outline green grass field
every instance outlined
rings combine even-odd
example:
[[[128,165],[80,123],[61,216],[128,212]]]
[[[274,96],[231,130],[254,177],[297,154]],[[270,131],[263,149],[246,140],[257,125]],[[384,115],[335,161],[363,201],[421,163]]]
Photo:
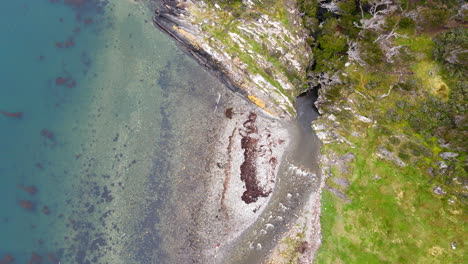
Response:
[[[440,65],[431,57],[432,39],[426,35],[400,40],[415,54],[403,70],[414,72],[402,80],[394,75],[373,72],[362,67],[354,66],[346,70],[354,89],[366,96],[366,100],[351,90],[341,91],[337,100],[359,102],[352,105],[353,109],[363,116],[371,117],[378,122],[374,125],[363,123],[350,117],[334,113],[340,123],[350,131],[358,131],[362,136],[357,138],[343,132],[344,137],[354,144],[354,148],[344,144],[329,144],[324,146],[323,153],[343,155],[350,152],[356,156],[347,174],[336,168],[331,169],[333,177],[349,179],[350,185],[347,189],[335,184],[330,177],[326,184],[343,192],[351,202],[346,202],[324,189],[322,199],[322,220],[323,244],[318,253],[315,263],[465,263],[466,241],[468,236],[467,223],[466,189],[458,181],[467,177],[464,165],[466,155],[461,144],[453,143],[452,148],[458,149],[459,157],[451,160],[442,160],[439,153],[452,150],[441,147],[433,133],[446,125],[444,117],[446,108],[448,118],[453,113],[447,101],[458,80],[445,77]],[[378,158],[375,154],[379,147],[385,147],[406,163],[407,167],[399,167],[392,162]],[[447,194],[441,196],[433,193],[434,186],[441,186]],[[448,164],[450,171],[442,171],[437,165],[441,160]],[[464,129],[450,127],[458,137],[462,137]],[[390,85],[396,87],[385,99],[378,96],[388,92]],[[395,71],[403,69],[395,65],[386,71]],[[405,83],[412,83],[411,87],[404,87]],[[452,250],[452,241],[457,246]]]

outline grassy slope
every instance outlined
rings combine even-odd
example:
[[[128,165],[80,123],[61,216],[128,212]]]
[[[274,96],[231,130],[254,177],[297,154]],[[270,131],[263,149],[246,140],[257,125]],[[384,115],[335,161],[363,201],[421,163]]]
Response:
[[[351,185],[345,195],[353,201],[348,204],[337,198],[329,192],[325,191],[323,195],[323,209],[322,213],[323,243],[318,255],[317,263],[462,263],[464,250],[464,237],[466,230],[464,213],[466,209],[460,204],[451,205],[446,197],[438,197],[431,192],[434,185],[417,165],[401,168],[379,159],[373,155],[373,151],[382,137],[370,129],[365,141],[356,142],[357,149],[339,149],[343,153],[350,151],[356,155],[356,161],[351,164],[351,172],[347,175],[339,174],[336,169],[334,177],[344,177],[350,179]],[[451,241],[456,241],[458,245],[458,250],[449,249]],[[375,176],[381,178],[376,181]]]
[[[466,127],[451,127],[453,136],[445,137],[460,156],[452,161],[443,160],[451,167],[449,172],[438,170],[437,162],[442,161],[438,154],[452,150],[441,147],[433,133],[440,127],[444,127],[443,120],[433,120],[435,115],[445,115],[444,107],[449,108],[449,95],[461,82],[461,78],[451,77],[432,56],[434,45],[432,36],[413,30],[400,30],[400,34],[405,32],[410,38],[397,38],[394,43],[404,45],[408,48],[411,57],[393,65],[380,65],[376,67],[362,67],[355,65],[339,69],[348,74],[348,88],[344,88],[334,97],[334,102],[345,102],[361,115],[371,117],[377,121],[377,125],[367,124],[335,112],[338,121],[351,132],[359,132],[362,137],[354,137],[347,133],[340,133],[354,144],[355,148],[342,144],[327,144],[322,151],[326,155],[331,153],[344,154],[352,151],[357,159],[352,162],[348,174],[332,167],[333,177],[348,179],[351,184],[348,190],[328,179],[327,185],[343,191],[352,202],[347,203],[327,191],[323,193],[322,225],[323,231],[323,243],[315,263],[463,263],[468,231],[466,225],[466,192],[462,184],[457,184],[455,178],[461,181],[466,180],[466,171],[463,167],[466,157],[465,146],[457,141],[466,134]],[[399,167],[388,161],[381,160],[374,154],[379,146],[383,146],[399,156],[409,167]],[[432,193],[434,186],[441,186],[448,194],[441,196]],[[403,77],[387,73],[396,71],[407,71],[412,73]],[[378,97],[388,92],[390,85],[397,87],[385,98]],[[456,242],[458,249],[451,249],[451,242]],[[366,99],[352,91],[354,89],[365,95]],[[427,172],[429,168],[436,172],[431,175]],[[459,98],[465,106],[467,99]],[[434,124],[434,128],[428,127],[427,122]],[[404,86],[409,83],[413,84],[409,88]],[[417,128],[418,121],[422,127]],[[434,101],[438,104],[427,104]],[[428,105],[433,108],[424,109]]]

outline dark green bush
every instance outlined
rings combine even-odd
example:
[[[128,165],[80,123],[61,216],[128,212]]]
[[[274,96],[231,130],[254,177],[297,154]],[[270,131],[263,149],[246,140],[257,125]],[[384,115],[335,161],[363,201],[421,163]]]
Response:
[[[400,121],[400,119],[401,119],[399,114],[398,113],[395,109],[391,108],[392,109],[388,109],[385,114],[385,118],[389,121],[394,122]]]
[[[356,1],[352,0],[346,0],[338,3],[339,8],[345,13],[343,14],[351,15],[355,14],[355,13],[357,10]]]
[[[406,91],[416,91],[418,89],[419,85],[418,81],[414,79],[410,78],[412,79],[408,79],[403,82],[398,83],[398,87]]]
[[[437,135],[437,131],[441,129],[442,127],[453,128],[453,121],[452,123],[454,117],[451,113],[452,110],[450,105],[433,97],[429,97],[428,99],[420,103],[413,106],[414,111],[410,112],[409,117],[409,123],[414,130],[425,135],[430,136]]]
[[[320,35],[314,48],[314,54],[316,62],[316,70],[325,72],[331,70],[333,70],[341,65],[338,61],[339,58],[346,55],[347,47],[347,43],[346,38],[342,35],[338,33],[330,34],[324,34]]]
[[[306,17],[316,17],[316,14],[318,5],[317,5],[316,1],[308,0],[298,0],[297,3],[298,6],[300,11],[304,13]]]
[[[419,156],[431,157],[432,156],[432,152],[427,148],[424,145],[415,143],[416,142],[408,142],[404,144],[403,144],[402,148],[403,148],[407,151],[412,152],[410,153],[414,156],[420,157]]]
[[[378,66],[376,65],[382,64],[384,56],[384,55],[377,43],[373,43],[373,38],[372,41],[364,41],[360,42],[360,47],[362,59],[369,65],[374,66]]]
[[[398,155],[398,157],[404,161],[408,161],[410,160],[410,156],[407,154],[403,152],[400,152]]]
[[[448,103],[451,107],[452,109],[452,113],[455,115],[460,115],[465,114],[468,109],[468,82],[466,81],[459,81],[454,87],[453,86],[449,95],[449,99]]]
[[[400,109],[404,109],[405,108],[407,104],[406,102],[402,100],[398,100],[396,103],[396,107]]]
[[[372,90],[379,86],[379,83],[373,80],[369,81],[369,82],[365,84],[365,88],[369,90]]]
[[[412,18],[406,17],[402,17],[399,22],[399,27],[403,29],[411,29],[415,28],[415,22]]]
[[[392,131],[386,127],[384,126],[379,126],[377,130],[379,134],[386,136],[388,136],[392,135]]]
[[[435,46],[434,44],[433,54],[434,58],[441,63],[451,76],[468,77],[468,29],[461,27],[441,34],[437,36],[434,40]]]
[[[400,139],[397,137],[396,137],[393,136],[389,138],[390,143],[394,145],[398,145],[400,143]]]
[[[421,18],[418,22],[418,26],[427,29],[437,28],[443,26],[450,14],[449,15],[449,10],[445,8],[426,8],[428,9],[423,9],[420,13]]]

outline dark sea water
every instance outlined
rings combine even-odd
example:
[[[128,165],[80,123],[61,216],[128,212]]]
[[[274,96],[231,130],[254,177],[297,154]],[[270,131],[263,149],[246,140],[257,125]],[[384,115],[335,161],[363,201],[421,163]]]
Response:
[[[207,124],[197,121],[196,113],[211,112],[219,92],[226,89],[180,51],[168,37],[157,31],[151,23],[151,12],[144,3],[128,0],[15,0],[2,2],[0,9],[0,136],[0,263],[7,263],[10,255],[18,263],[166,263],[167,252],[162,237],[164,212],[168,210],[173,179],[171,172],[184,146],[177,144],[192,131],[200,131]]]

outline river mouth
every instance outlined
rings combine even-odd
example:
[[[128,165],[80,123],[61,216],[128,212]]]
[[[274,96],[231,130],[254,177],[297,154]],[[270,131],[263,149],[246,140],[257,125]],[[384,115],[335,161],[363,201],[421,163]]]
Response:
[[[277,176],[277,183],[270,201],[259,217],[235,242],[226,254],[222,261],[215,263],[263,263],[272,249],[276,246],[283,234],[291,229],[298,217],[304,212],[312,209],[304,208],[310,196],[318,191],[321,179],[319,167],[320,148],[321,143],[311,128],[311,122],[317,118],[318,114],[313,104],[317,97],[315,93],[311,92],[298,98],[296,102],[297,119],[290,121],[286,124],[290,135],[291,141],[282,161]]]

